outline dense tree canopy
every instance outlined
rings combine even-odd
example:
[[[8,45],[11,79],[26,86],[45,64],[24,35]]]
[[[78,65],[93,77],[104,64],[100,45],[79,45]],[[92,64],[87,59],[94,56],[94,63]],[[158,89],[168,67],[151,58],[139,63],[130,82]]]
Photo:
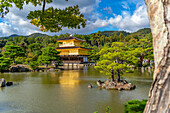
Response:
[[[136,56],[140,58],[140,67],[144,66],[143,65],[143,60],[146,58],[150,60],[152,59],[153,61],[153,49],[152,42],[151,42],[147,39],[141,39],[137,42],[137,46],[134,51],[134,52],[136,55]]]
[[[39,56],[39,61],[42,63],[46,64],[46,66],[47,66],[53,62],[51,61],[59,61],[60,56],[58,54],[61,52],[56,51],[56,49],[52,47],[47,47],[45,48],[42,49],[42,54],[43,55]]]
[[[4,71],[2,70],[7,70],[10,66],[10,59],[9,58],[1,57],[0,58],[0,72]]]
[[[76,34],[73,36],[87,41],[82,43],[83,47],[90,48],[93,50],[89,52],[90,56],[88,56],[89,63],[90,62],[97,62],[100,58],[100,62],[102,57],[101,51],[107,51],[103,53],[106,53],[111,50],[110,48],[114,49],[114,46],[111,44],[121,42],[126,49],[124,50],[128,50],[127,53],[132,55],[136,58],[137,58],[139,62],[137,62],[134,64],[131,63],[133,62],[127,62],[127,63],[136,67],[140,66],[141,58],[139,57],[143,55],[143,61],[148,61],[144,63],[146,64],[142,64],[142,66],[152,66],[153,60],[153,58],[152,37],[150,33],[148,34],[142,34],[142,36],[139,32],[138,34],[134,35],[134,33],[125,35],[123,34],[116,32],[116,34],[105,36],[108,34],[103,35],[103,32],[99,32],[95,34],[82,35]],[[71,35],[68,33],[64,33],[66,34],[61,34],[58,36],[51,36],[39,34],[31,35],[28,37],[21,36],[15,37],[5,38],[0,38],[1,49],[0,49],[4,56],[5,48],[6,46],[13,45],[17,46],[21,52],[24,52],[24,56],[20,55],[19,56],[15,56],[15,63],[18,64],[27,64],[31,65],[36,68],[37,64],[41,65],[46,63],[42,63],[42,56],[44,48],[51,48],[49,47],[55,48],[59,46],[59,41],[58,43],[56,39],[65,38]],[[95,41],[95,36],[96,38],[97,36],[98,42]],[[119,42],[119,35],[122,37]],[[9,56],[6,53],[6,57]],[[107,60],[112,61],[110,60],[106,57]],[[36,61],[41,61],[41,63],[38,62]],[[111,54],[114,52],[110,52]],[[118,72],[114,72],[115,74]],[[47,64],[50,65],[51,63]],[[124,69],[120,69],[123,70],[124,72]],[[59,62],[59,60],[56,61]],[[12,61],[12,56],[11,59]]]
[[[112,80],[114,80],[114,74],[117,74],[118,75],[118,79],[116,80],[120,81],[120,74],[126,70],[129,69],[130,65],[133,65],[137,63],[138,61],[138,59],[136,58],[125,44],[121,42],[113,42],[111,47],[103,47],[99,52],[100,56],[100,60],[97,62],[97,66],[95,66],[95,68],[101,70],[101,72],[106,73],[108,75],[112,75]]]
[[[39,63],[36,61],[31,61],[29,64],[30,68],[34,70],[38,69]]]
[[[24,56],[25,54],[22,50],[20,46],[16,45],[6,45],[5,47],[5,51],[3,53],[5,56],[11,58],[11,60],[13,61],[13,65],[15,62],[15,58],[19,56]]]

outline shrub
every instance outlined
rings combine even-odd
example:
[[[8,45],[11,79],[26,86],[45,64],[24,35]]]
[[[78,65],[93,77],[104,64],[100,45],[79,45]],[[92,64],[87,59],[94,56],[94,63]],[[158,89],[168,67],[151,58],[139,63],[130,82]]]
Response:
[[[111,109],[109,105],[106,109],[106,113],[111,113]],[[92,113],[98,113],[98,111],[94,112]]]
[[[127,70],[124,72],[129,73],[133,73],[135,71],[131,70]]]
[[[29,64],[30,68],[34,70],[38,69],[38,65],[40,65],[35,61],[31,61]]]
[[[141,100],[143,101],[135,100],[132,100],[128,101],[125,105],[125,113],[143,113],[145,106],[147,102],[147,100]]]

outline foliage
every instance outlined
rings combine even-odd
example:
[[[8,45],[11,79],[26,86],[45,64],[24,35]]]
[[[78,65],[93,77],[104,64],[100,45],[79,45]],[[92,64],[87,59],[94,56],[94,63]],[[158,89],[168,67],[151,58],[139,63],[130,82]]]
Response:
[[[123,31],[104,31],[100,33],[103,33],[101,34],[108,37],[111,36],[115,36],[115,35],[119,36],[121,33],[125,36],[129,35],[130,33]]]
[[[15,58],[18,56],[24,56],[24,52],[22,50],[20,46],[16,45],[6,45],[5,47],[5,51],[3,53],[5,56],[10,57],[13,61],[14,64],[15,62]]]
[[[4,70],[8,69],[10,66],[10,59],[8,59],[10,58],[0,57],[0,72],[2,72]]]
[[[47,47],[42,49],[42,54],[39,58],[39,61],[42,63],[46,64],[47,67],[49,63],[50,64],[51,64],[53,60],[54,61],[59,61],[60,56],[58,54],[61,52],[56,51],[56,49],[52,47]]]
[[[57,32],[61,31],[63,27],[73,28],[77,28],[80,29],[82,25],[83,29],[84,28],[86,24],[85,25],[86,20],[84,19],[84,15],[80,13],[78,5],[74,6],[70,6],[66,8],[62,9],[55,8],[55,10],[53,7],[45,8],[46,4],[49,4],[53,2],[53,0],[1,0],[0,9],[0,13],[1,17],[3,17],[9,12],[9,8],[15,5],[17,8],[22,9],[26,2],[26,6],[27,5],[30,3],[34,5],[34,6],[41,5],[42,5],[42,10],[40,10],[30,11],[30,12],[27,17],[33,25],[40,28],[39,30],[46,32],[47,31],[53,32]],[[64,0],[67,1],[69,0]]]
[[[141,29],[133,33],[131,33],[139,36],[143,36],[147,34],[151,33],[151,29],[149,28],[145,28]]]
[[[38,69],[39,63],[36,61],[31,61],[29,64],[30,68],[34,70]]]
[[[139,47],[135,48],[134,52],[136,55],[136,56],[140,58],[140,67],[141,67],[144,65],[142,64],[144,59],[145,58],[147,57],[149,60],[152,59],[153,59],[153,49],[152,42],[147,39],[140,39],[137,43],[138,46]]]
[[[96,46],[95,45],[89,53],[90,53],[90,57],[89,55],[88,58],[90,61],[94,61],[95,62],[99,60],[100,55],[98,54],[99,48]]]
[[[25,64],[25,61],[26,57],[22,57],[18,56],[17,58],[16,56],[15,63],[18,64]]]
[[[127,70],[124,72],[129,73],[133,73],[135,71],[131,70]]]
[[[121,32],[118,38],[118,41],[123,42],[125,38],[123,34]]]
[[[134,59],[139,58],[140,60],[140,66],[148,66],[153,59],[152,35],[150,29],[145,28],[134,33],[130,33],[123,31],[109,31],[99,32],[88,35],[81,35],[75,34],[76,37],[86,40],[87,44],[83,43],[83,47],[93,48],[92,52],[90,52],[89,60],[95,62],[98,60],[100,55],[100,60],[97,64],[101,66],[95,67],[101,69],[101,67],[106,68],[105,70],[100,70],[106,73],[118,74],[120,77],[120,73],[124,71],[131,65],[138,66],[138,62]],[[32,4],[36,7],[38,5],[42,7],[42,10],[38,10],[32,11],[27,15],[27,19],[29,19],[31,23],[39,28],[39,30],[46,32],[47,31],[53,32],[57,32],[61,31],[64,27],[80,29],[82,27],[84,28],[86,24],[86,20],[84,19],[84,15],[79,11],[79,6],[70,6],[62,9],[50,7],[46,8],[46,5],[55,1],[53,0],[1,0],[0,7],[0,14],[2,18],[9,13],[9,9],[15,5],[19,10],[23,9],[24,5]],[[36,33],[27,37],[19,36],[15,34],[10,37],[2,37],[0,43],[1,52],[7,57],[10,57],[13,61],[14,64],[17,57],[17,63],[26,63],[28,64],[33,61],[39,61],[47,65],[52,63],[50,62],[59,60],[58,52],[53,49],[59,45],[59,44],[56,40],[60,38],[64,38],[69,36],[69,33],[61,34],[58,36],[50,36]],[[113,41],[115,44],[121,42],[126,46],[117,48],[113,45]],[[143,62],[146,58],[148,62],[144,65]],[[25,60],[23,60],[23,56],[25,56]],[[50,50],[53,53],[49,53]],[[18,59],[22,58],[22,60]]]
[[[135,100],[132,100],[128,101],[125,105],[125,113],[143,113],[145,106],[147,102],[147,100],[141,100],[143,101]]]
[[[97,66],[94,67],[99,70],[101,71],[99,72],[105,73],[107,75],[112,75],[112,79],[114,80],[114,74],[117,74],[118,76],[118,81],[120,81],[120,74],[124,72],[125,70],[129,69],[129,66],[127,65],[133,65],[137,63],[138,61],[138,59],[133,55],[129,49],[124,43],[120,42],[113,42],[111,47],[103,47],[99,52],[100,56],[100,60],[97,62]]]
[[[73,28],[77,28],[80,29],[81,25],[84,28],[86,24],[85,25],[86,20],[84,18],[83,14],[81,14],[78,8],[78,6],[73,6],[75,7],[70,6],[64,9],[55,9],[52,7],[51,7],[47,9],[43,12],[40,10],[35,11],[31,11],[28,15],[27,18],[30,19],[32,24],[40,28],[39,30],[43,31],[45,32],[50,30],[50,32],[57,32],[61,31],[63,27]]]
[[[102,35],[100,31],[97,32],[99,33],[92,34],[92,44],[95,44],[99,47],[101,44],[100,37],[101,39]]]
[[[100,56],[99,52],[104,50],[108,50],[108,48],[112,48],[112,43],[115,42],[119,42],[121,41],[128,49],[128,53],[132,54],[134,57],[140,59],[140,62],[133,63],[128,61],[128,65],[130,62],[130,66],[133,65],[136,67],[140,66],[142,59],[140,58],[143,58],[143,62],[145,60],[147,60],[144,65],[143,63],[142,66],[152,66],[153,58],[152,38],[152,34],[148,31],[151,29],[146,30],[146,32],[144,28],[144,32],[143,30],[139,30],[140,32],[135,33],[131,33],[125,34],[124,32],[120,31],[99,32],[91,34],[86,35],[82,35],[76,34],[73,36],[87,41],[83,43],[82,42],[82,46],[88,48],[92,48],[92,51],[89,52],[90,56],[88,56],[89,63],[90,62],[95,62],[99,60]],[[59,46],[59,41],[58,43],[56,39],[65,38],[71,35],[69,33],[61,34],[58,36],[55,35],[53,36],[46,35],[38,33],[34,33],[34,34],[27,36],[21,36],[13,35],[10,37],[5,38],[1,37],[0,40],[0,48],[2,55],[5,51],[5,46],[11,45],[15,45],[20,47],[21,51],[24,52],[24,57],[20,55],[15,57],[16,63],[23,64],[29,64],[29,62],[34,61],[40,61],[42,56],[42,52],[43,48],[50,47],[51,47],[55,48]],[[108,37],[107,35],[108,32]]]
[[[111,109],[109,105],[106,109],[106,113],[111,113]],[[98,111],[97,111],[93,113],[98,113]]]
[[[111,109],[109,105],[106,109],[106,113],[111,113]]]

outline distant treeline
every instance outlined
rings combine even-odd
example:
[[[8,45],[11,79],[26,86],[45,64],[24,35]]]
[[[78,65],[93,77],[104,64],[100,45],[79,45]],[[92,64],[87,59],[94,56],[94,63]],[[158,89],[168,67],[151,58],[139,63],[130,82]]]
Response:
[[[139,65],[137,66],[143,66],[142,62],[146,59],[150,62],[151,61],[153,61],[153,54],[152,39],[152,35],[150,31],[150,29],[146,28],[138,31],[134,33],[128,33],[124,31],[106,31],[102,32],[98,31],[99,32],[87,35],[85,35],[73,34],[75,35],[73,36],[81,39],[86,40],[86,43],[82,43],[83,47],[90,48],[94,49],[90,52],[89,61],[91,62],[95,62],[100,59],[99,58],[100,56],[99,51],[104,47],[111,47],[112,43],[115,42],[122,42],[135,52],[136,50],[136,57],[140,59]],[[45,35],[38,33],[39,34],[35,34],[28,36],[22,36],[14,35],[10,37],[1,37],[0,40],[0,44],[1,56],[7,55],[4,57],[8,58],[8,56],[11,60],[11,64],[14,59],[15,59],[15,64],[28,64],[31,62],[40,61],[41,56],[42,58],[43,51],[47,50],[50,48],[54,48],[49,50],[53,50],[60,45],[58,44],[57,39],[69,37],[70,35],[69,33],[61,34],[58,36],[51,36]],[[7,54],[4,53],[8,50],[6,50],[10,46],[15,46],[18,50],[22,52],[22,54],[23,55],[17,54],[12,57],[11,57]],[[8,52],[10,52],[10,50],[9,49]],[[19,47],[20,49],[17,48]]]

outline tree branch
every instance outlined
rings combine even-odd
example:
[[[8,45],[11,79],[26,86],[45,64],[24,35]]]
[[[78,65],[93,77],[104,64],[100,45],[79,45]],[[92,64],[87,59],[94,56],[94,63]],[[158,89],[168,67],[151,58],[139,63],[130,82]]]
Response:
[[[45,8],[46,0],[43,0],[43,4],[42,11],[44,14]]]

